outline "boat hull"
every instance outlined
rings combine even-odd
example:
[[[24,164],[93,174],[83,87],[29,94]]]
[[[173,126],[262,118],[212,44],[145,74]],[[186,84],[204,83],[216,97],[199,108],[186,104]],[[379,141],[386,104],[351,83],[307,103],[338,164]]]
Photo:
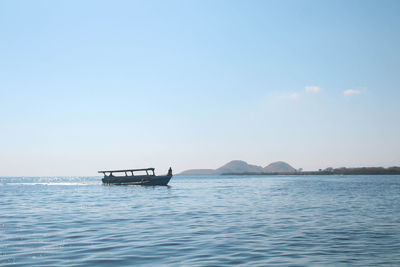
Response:
[[[169,182],[172,177],[172,175],[159,176],[149,175],[144,175],[142,176],[116,176],[110,177],[108,176],[103,178],[102,181],[104,184],[111,185],[136,185],[153,186],[157,186],[159,185],[164,186],[168,185]]]

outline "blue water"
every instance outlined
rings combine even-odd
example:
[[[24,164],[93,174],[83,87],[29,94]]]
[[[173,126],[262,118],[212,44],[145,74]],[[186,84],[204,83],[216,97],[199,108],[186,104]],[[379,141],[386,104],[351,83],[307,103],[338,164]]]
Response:
[[[339,266],[357,265],[361,266],[394,265],[400,266],[400,176],[268,176],[264,177],[226,176],[204,177],[174,176],[169,187],[102,186],[99,178],[0,178],[0,266],[106,266],[158,265],[169,266],[220,266],[224,265],[269,266],[279,265],[284,266],[322,265]]]

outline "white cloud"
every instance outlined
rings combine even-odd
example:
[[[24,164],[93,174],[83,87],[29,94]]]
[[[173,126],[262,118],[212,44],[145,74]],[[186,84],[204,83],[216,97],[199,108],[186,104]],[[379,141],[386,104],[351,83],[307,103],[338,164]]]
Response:
[[[324,89],[318,86],[305,86],[305,88],[306,92],[317,93],[322,91]]]
[[[345,96],[357,94],[360,94],[361,92],[360,90],[350,89],[347,90],[343,92]]]
[[[284,99],[288,99],[297,100],[300,96],[300,94],[296,92],[289,92],[282,94],[278,95],[279,98]]]
[[[288,96],[292,99],[298,99],[299,98],[299,94],[295,92],[293,93],[292,93]]]

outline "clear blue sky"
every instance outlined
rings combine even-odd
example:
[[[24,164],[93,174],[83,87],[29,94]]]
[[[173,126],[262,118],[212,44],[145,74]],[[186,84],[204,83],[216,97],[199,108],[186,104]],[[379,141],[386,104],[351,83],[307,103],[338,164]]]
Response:
[[[0,176],[95,175],[97,170],[110,168],[155,167],[162,173],[171,165],[176,171],[192,168],[215,168],[233,159],[241,159],[250,163],[264,166],[274,161],[283,160],[297,168],[312,169],[347,166],[383,166],[400,165],[400,1],[130,1],[0,1]]]

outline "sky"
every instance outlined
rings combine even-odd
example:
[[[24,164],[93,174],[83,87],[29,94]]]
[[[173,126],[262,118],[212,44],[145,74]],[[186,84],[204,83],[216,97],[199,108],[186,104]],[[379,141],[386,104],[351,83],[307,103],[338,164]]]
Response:
[[[177,172],[193,168],[216,168],[231,160],[240,159],[252,164],[265,166],[274,161],[286,161],[294,167],[309,170],[331,167],[386,166],[400,165],[400,1],[381,1],[304,1],[222,1],[16,1],[0,1],[0,176],[95,176],[98,170],[152,167],[164,174],[170,166]]]

